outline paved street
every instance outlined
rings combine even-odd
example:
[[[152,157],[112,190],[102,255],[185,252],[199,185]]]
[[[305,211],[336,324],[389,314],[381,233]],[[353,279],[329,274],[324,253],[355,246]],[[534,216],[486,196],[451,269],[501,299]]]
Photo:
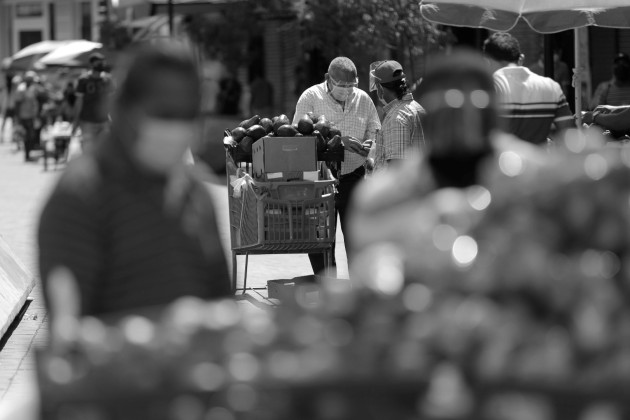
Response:
[[[35,238],[38,217],[43,204],[61,170],[44,172],[42,163],[24,163],[23,155],[15,152],[14,145],[0,142],[0,235],[33,273],[37,273]],[[43,304],[41,288],[38,283],[31,295],[32,300],[26,314],[0,354],[0,418],[3,405],[12,404],[32,394],[35,370],[33,358],[33,349],[46,341],[46,312]],[[306,255],[250,256],[248,285],[255,287],[266,286],[266,280],[288,278],[312,273]],[[222,238],[229,260],[229,228],[227,210],[227,194],[224,180],[220,179],[217,185],[211,185],[217,207]],[[337,256],[339,277],[347,277],[347,264],[344,252],[338,248]],[[241,280],[244,263],[244,257],[239,257],[240,275]],[[338,232],[338,241],[344,240]]]

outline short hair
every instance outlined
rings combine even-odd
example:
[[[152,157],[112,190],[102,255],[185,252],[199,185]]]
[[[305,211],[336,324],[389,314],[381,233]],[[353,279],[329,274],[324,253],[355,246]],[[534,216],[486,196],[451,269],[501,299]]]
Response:
[[[176,72],[199,87],[195,92],[201,92],[201,80],[197,66],[191,53],[176,42],[164,40],[153,44],[143,44],[135,47],[127,55],[127,62],[122,67],[122,82],[118,91],[117,104],[122,107],[140,103],[144,99],[151,88],[147,82],[151,74],[163,70]]]
[[[357,70],[355,65],[352,60],[346,57],[336,57],[329,63],[328,74],[334,71],[339,72],[339,71],[343,72],[350,73],[357,75]]]
[[[484,53],[491,58],[500,61],[506,61],[512,63],[518,62],[521,55],[520,45],[517,39],[508,33],[502,32],[495,33],[485,40],[483,48]]]

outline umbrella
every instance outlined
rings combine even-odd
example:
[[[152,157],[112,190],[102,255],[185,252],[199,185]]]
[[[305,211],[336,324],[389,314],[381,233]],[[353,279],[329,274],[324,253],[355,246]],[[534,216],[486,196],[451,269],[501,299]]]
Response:
[[[614,28],[630,28],[630,0],[466,0],[422,0],[420,4],[421,14],[424,18],[432,22],[452,26],[460,26],[482,28],[499,31],[509,31],[522,19],[536,32],[547,34],[574,29],[575,43],[575,66],[578,70],[576,85],[576,111],[579,125],[581,125],[581,85],[579,81],[581,65],[578,44],[579,28],[590,26],[600,26]]]
[[[89,55],[94,52],[103,48],[103,45],[99,43],[83,40],[78,40],[70,42],[63,46],[58,48],[41,58],[38,63],[46,66],[69,67],[88,67],[89,63]]]
[[[68,41],[42,41],[30,45],[22,49],[15,54],[5,63],[3,63],[3,70],[12,71],[25,71],[34,68],[38,59],[68,43]]]

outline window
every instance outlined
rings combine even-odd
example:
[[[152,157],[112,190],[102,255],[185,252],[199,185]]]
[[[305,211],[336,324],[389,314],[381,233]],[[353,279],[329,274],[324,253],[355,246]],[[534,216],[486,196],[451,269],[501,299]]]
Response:
[[[26,18],[43,17],[43,7],[42,3],[38,2],[26,2],[24,3],[20,3],[15,5],[16,15],[17,18]]]
[[[80,5],[81,21],[81,35],[82,39],[88,40],[92,40],[92,8],[91,1],[82,1]]]
[[[18,37],[19,41],[19,50],[33,44],[39,42],[43,40],[43,35],[41,30],[35,30],[33,31],[19,31]]]

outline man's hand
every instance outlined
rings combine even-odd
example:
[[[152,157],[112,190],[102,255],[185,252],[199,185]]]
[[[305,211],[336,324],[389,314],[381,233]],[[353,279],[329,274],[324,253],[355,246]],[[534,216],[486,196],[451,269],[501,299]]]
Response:
[[[354,137],[350,136],[344,136],[341,138],[344,146],[344,149],[352,153],[355,153],[365,157],[368,155],[369,149],[367,150],[363,147],[363,143]]]

